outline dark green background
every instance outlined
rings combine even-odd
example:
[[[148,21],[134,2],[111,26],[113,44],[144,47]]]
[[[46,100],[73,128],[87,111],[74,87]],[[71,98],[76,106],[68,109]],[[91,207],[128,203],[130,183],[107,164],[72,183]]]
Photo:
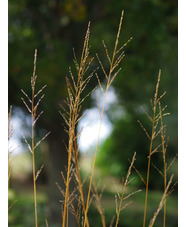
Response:
[[[38,123],[38,129],[44,129],[52,132],[48,140],[50,151],[50,167],[47,175],[50,191],[49,195],[50,201],[57,201],[60,196],[56,188],[52,186],[55,181],[61,180],[59,174],[65,163],[66,157],[64,146],[62,141],[67,139],[61,126],[62,120],[59,114],[59,105],[67,96],[65,78],[68,74],[68,67],[73,65],[73,58],[72,47],[74,47],[78,57],[80,54],[88,21],[91,21],[90,56],[95,56],[95,52],[99,54],[106,68],[108,67],[101,41],[104,39],[110,53],[112,53],[118,26],[121,10],[125,11],[123,24],[119,45],[123,45],[132,35],[133,39],[126,48],[126,56],[121,66],[122,70],[113,84],[118,97],[119,104],[126,112],[125,117],[115,118],[111,111],[118,106],[114,106],[107,114],[114,127],[111,135],[100,148],[97,165],[102,166],[103,174],[107,172],[116,176],[122,176],[125,172],[130,158],[135,150],[137,154],[136,165],[145,176],[147,154],[149,145],[144,133],[138,125],[137,120],[143,122],[149,132],[150,125],[145,116],[140,110],[140,106],[145,106],[150,113],[150,106],[149,99],[153,97],[155,85],[157,80],[158,70],[162,70],[160,93],[167,92],[162,104],[168,104],[167,111],[171,113],[165,121],[169,138],[168,161],[177,153],[177,31],[177,0],[171,0],[117,0],[90,1],[72,0],[61,1],[57,0],[9,0],[9,88],[8,92],[9,98],[9,106],[20,107],[25,110],[20,98],[21,94],[20,89],[22,88],[29,94],[31,93],[30,86],[30,78],[32,74],[34,48],[38,49],[37,73],[38,77],[37,89],[46,84],[45,97],[39,108],[44,110],[44,115]],[[96,78],[93,78],[86,92],[96,86]],[[159,189],[162,184],[157,185],[156,174],[154,180],[150,185]],[[84,108],[90,108],[92,101],[85,102]],[[98,62],[94,59],[92,69],[98,67]],[[103,75],[98,71],[100,78],[104,82]],[[156,160],[160,160],[157,155]]]

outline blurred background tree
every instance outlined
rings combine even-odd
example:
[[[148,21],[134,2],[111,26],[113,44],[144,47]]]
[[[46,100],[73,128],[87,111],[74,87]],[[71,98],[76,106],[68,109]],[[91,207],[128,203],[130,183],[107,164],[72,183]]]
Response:
[[[116,118],[112,113],[112,108],[107,113],[113,125],[113,131],[111,135],[102,146],[99,153],[98,162],[104,169],[108,169],[111,158],[113,167],[109,170],[111,174],[121,175],[132,153],[137,150],[137,165],[143,172],[146,168],[146,157],[145,152],[148,148],[147,141],[137,122],[138,119],[145,124],[148,130],[150,126],[146,121],[139,106],[143,106],[148,112],[149,108],[149,99],[152,97],[157,78],[158,70],[162,69],[161,91],[168,91],[164,101],[168,106],[168,110],[171,114],[167,119],[168,128],[167,133],[169,137],[169,156],[177,154],[177,1],[145,0],[120,0],[116,1],[112,0],[95,1],[85,0],[39,0],[22,0],[18,1],[9,0],[9,103],[17,107],[24,108],[20,99],[21,87],[30,95],[30,78],[32,73],[34,48],[38,49],[37,73],[39,77],[37,87],[47,84],[45,92],[45,98],[41,104],[45,114],[41,119],[39,128],[52,132],[48,139],[50,153],[49,158],[50,162],[48,168],[49,198],[51,210],[51,217],[55,220],[61,220],[60,209],[56,205],[61,197],[55,184],[56,181],[61,182],[60,172],[64,167],[67,156],[64,143],[67,139],[62,127],[62,120],[59,114],[59,105],[66,97],[66,87],[65,78],[68,74],[68,67],[73,65],[73,58],[72,47],[74,47],[78,57],[81,50],[88,21],[91,21],[91,35],[90,40],[92,57],[98,52],[103,60],[105,58],[101,40],[104,39],[109,50],[112,50],[121,10],[125,10],[123,29],[119,41],[124,44],[132,35],[133,39],[126,49],[126,57],[123,62],[122,70],[113,85],[118,96],[119,104],[126,114]],[[95,77],[89,86],[91,90],[96,84]],[[91,108],[90,100],[85,103],[84,108]],[[94,60],[92,68],[97,67],[98,63]],[[102,80],[101,72],[97,71]],[[106,68],[108,63],[104,61]]]

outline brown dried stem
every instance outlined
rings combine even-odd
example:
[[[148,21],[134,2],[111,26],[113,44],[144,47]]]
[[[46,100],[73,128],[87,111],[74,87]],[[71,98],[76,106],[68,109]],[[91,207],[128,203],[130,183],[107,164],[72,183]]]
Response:
[[[36,68],[37,54],[37,50],[36,48],[34,55],[34,65],[33,74],[31,78],[31,84],[32,94],[32,98],[30,99],[28,95],[22,90],[21,89],[22,92],[31,104],[31,107],[29,107],[25,100],[22,97],[22,100],[27,109],[29,113],[31,113],[32,120],[31,127],[31,135],[28,131],[28,133],[31,137],[31,146],[28,142],[24,135],[23,136],[23,137],[28,148],[32,154],[32,159],[33,177],[34,197],[34,201],[35,221],[35,227],[38,227],[37,214],[37,198],[36,181],[43,167],[43,165],[36,173],[35,162],[35,150],[39,145],[50,133],[50,132],[45,135],[42,139],[35,144],[35,142],[34,127],[36,122],[39,118],[43,112],[42,112],[37,116],[36,117],[36,112],[39,105],[44,96],[43,94],[39,99],[35,105],[35,99],[43,90],[46,86],[43,86],[35,95],[35,88],[37,76],[36,75]]]
[[[167,170],[166,157],[166,153],[165,138],[165,132],[164,128],[163,119],[161,107],[160,101],[159,103],[159,109],[161,124],[162,131],[161,132],[162,145],[163,159],[164,173],[163,178],[164,176],[164,193],[166,192],[167,184]],[[163,227],[165,227],[166,219],[166,197],[165,195],[164,204],[164,214]]]
[[[91,187],[93,179],[94,170],[96,159],[99,142],[100,136],[101,127],[102,123],[103,115],[105,107],[106,99],[108,90],[113,80],[117,74],[117,72],[113,74],[114,69],[117,68],[120,62],[124,56],[120,56],[116,59],[117,50],[119,39],[122,23],[123,19],[124,11],[122,11],[120,22],[116,39],[113,53],[112,58],[111,60],[108,53],[106,46],[104,43],[104,47],[106,50],[106,55],[109,61],[110,65],[109,72],[107,73],[98,55],[97,56],[99,62],[102,70],[107,82],[105,92],[103,92],[104,94],[104,98],[103,105],[101,113],[100,122],[99,128],[97,141],[96,146],[93,163],[90,180],[87,198],[86,208],[85,217],[84,227],[85,227],[86,223],[90,197]],[[119,49],[123,49],[124,45]]]
[[[148,160],[147,176],[146,183],[146,188],[145,205],[144,212],[143,227],[145,227],[146,218],[147,206],[148,192],[149,178],[150,170],[151,160],[151,156],[153,145],[154,138],[155,132],[156,113],[157,106],[158,92],[160,79],[161,73],[161,71],[159,71],[158,79],[156,87],[156,89],[154,97],[153,111],[152,124],[152,131],[150,141],[150,146]]]
[[[128,170],[126,178],[124,182],[123,181],[122,193],[120,197],[119,209],[118,207],[117,211],[117,215],[115,227],[116,227],[118,226],[120,213],[121,211],[124,207],[122,207],[122,203],[124,198],[124,194],[126,189],[126,187],[129,182],[129,180],[128,182],[131,171],[132,168],[135,160],[136,154],[137,153],[134,153],[130,166]],[[128,198],[130,196],[129,194]]]
[[[170,184],[172,183],[173,175],[172,175],[167,185],[161,200],[157,210],[154,214],[154,215],[150,222],[149,227],[152,227],[154,224],[157,217],[159,213],[166,201],[166,199],[169,194],[168,189],[169,191]]]
[[[94,196],[96,200],[96,207],[101,217],[102,225],[102,227],[106,227],[106,224],[104,212],[101,204],[102,191],[100,195],[99,196],[98,191],[95,183],[93,183],[94,192]]]
[[[88,44],[89,40],[90,28],[90,24],[89,22],[86,34],[84,43],[81,57],[80,64],[78,64],[77,59],[75,53],[75,51],[73,51],[75,59],[74,59],[77,71],[77,82],[75,82],[75,80],[71,71],[70,69],[70,73],[72,80],[72,85],[68,78],[67,79],[67,83],[68,95],[67,104],[69,109],[67,116],[63,115],[62,115],[66,123],[68,128],[69,142],[67,152],[68,150],[68,165],[66,181],[66,188],[64,205],[63,214],[63,221],[62,226],[65,227],[65,223],[67,223],[68,219],[68,205],[69,207],[68,200],[69,195],[70,173],[70,169],[73,150],[75,153],[75,157],[76,171],[78,182],[80,195],[84,211],[85,212],[84,198],[83,195],[81,179],[78,161],[78,150],[75,142],[77,137],[75,132],[76,130],[76,125],[79,119],[78,116],[80,111],[82,100],[84,100],[87,96],[81,100],[81,96],[82,92],[92,76],[94,72],[88,77],[84,80],[83,80],[85,72],[88,68],[90,66],[90,62],[88,62],[89,48]],[[86,220],[87,226],[89,226],[88,221],[89,220]]]

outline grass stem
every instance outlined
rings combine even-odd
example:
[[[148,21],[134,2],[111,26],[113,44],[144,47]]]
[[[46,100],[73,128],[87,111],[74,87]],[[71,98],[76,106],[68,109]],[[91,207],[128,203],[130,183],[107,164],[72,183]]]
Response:
[[[149,180],[150,170],[151,160],[151,156],[153,144],[155,133],[155,129],[156,115],[157,101],[159,85],[161,73],[161,71],[159,71],[158,79],[156,87],[156,89],[154,97],[153,115],[152,122],[152,132],[151,136],[149,152],[148,161],[147,175],[146,184],[146,188],[145,201],[144,214],[143,223],[143,227],[145,227],[146,219],[147,206],[148,194]]]
[[[107,94],[108,90],[110,86],[111,75],[114,69],[114,64],[117,48],[119,40],[120,33],[123,19],[124,11],[122,11],[121,18],[120,17],[120,22],[116,39],[113,53],[110,68],[108,76],[105,72],[104,68],[102,67],[104,75],[105,74],[106,74],[105,76],[107,80],[107,84],[106,89],[104,96],[103,106],[102,109],[100,122],[99,127],[98,136],[97,140],[95,153],[94,156],[93,164],[92,168],[90,181],[89,186],[87,198],[86,209],[85,214],[85,218],[84,227],[85,227],[86,223],[88,210],[89,206],[90,195],[92,183],[94,171],[96,159],[98,148],[100,136],[100,134],[102,123],[105,106]],[[99,59],[98,59],[100,63],[101,67],[102,65]]]

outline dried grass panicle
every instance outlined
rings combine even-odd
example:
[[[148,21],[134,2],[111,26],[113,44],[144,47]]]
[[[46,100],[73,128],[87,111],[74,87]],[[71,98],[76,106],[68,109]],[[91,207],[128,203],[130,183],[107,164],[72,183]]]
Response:
[[[35,144],[34,126],[39,119],[43,112],[42,110],[37,116],[36,112],[39,105],[41,101],[44,97],[44,93],[35,104],[35,98],[43,91],[46,86],[47,85],[43,86],[35,95],[36,78],[37,80],[36,71],[37,51],[38,50],[35,50],[34,57],[34,65],[33,74],[31,78],[31,86],[32,94],[31,99],[21,88],[21,91],[27,99],[31,105],[29,106],[25,100],[23,99],[25,98],[21,98],[24,104],[28,111],[31,115],[32,120],[31,125],[31,134],[27,128],[26,129],[26,130],[28,134],[31,138],[31,146],[28,142],[25,136],[23,135],[24,140],[29,150],[32,154],[32,160],[33,178],[34,196],[34,200],[35,220],[35,227],[39,226],[38,225],[37,216],[37,198],[36,181],[38,178],[43,168],[43,165],[36,173],[35,162],[35,150],[40,144],[50,133],[51,132],[46,133],[46,135],[39,141]]]
[[[122,193],[119,197],[119,204],[117,204],[117,197],[116,200],[116,205],[119,205],[116,208],[116,215],[117,215],[115,227],[117,227],[119,222],[119,218],[121,210],[122,210],[127,206],[131,204],[131,202],[127,203],[123,206],[122,207],[123,201],[127,198],[128,198],[132,195],[142,190],[139,190],[135,192],[131,193],[124,198],[124,194],[128,183],[129,183],[129,177],[131,173],[132,168],[134,164],[136,155],[136,152],[135,152],[132,159],[131,163],[128,170],[127,175],[125,179],[125,181],[123,177]]]
[[[95,206],[99,213],[101,218],[102,224],[103,227],[106,227],[106,222],[105,218],[104,209],[102,208],[101,201],[102,195],[104,188],[103,186],[101,193],[99,195],[97,187],[95,183],[93,183],[93,196],[95,199]]]
[[[154,97],[154,101],[152,102],[151,100],[151,102],[153,113],[152,117],[149,118],[152,119],[152,129],[150,139],[150,143],[148,159],[147,175],[146,184],[146,190],[145,201],[144,214],[143,223],[143,227],[145,227],[146,220],[147,204],[148,196],[148,192],[149,178],[150,172],[151,158],[153,150],[153,145],[155,137],[156,131],[156,124],[158,124],[159,120],[159,118],[158,117],[158,122],[156,121],[157,119],[157,108],[158,102],[157,104],[159,88],[161,74],[161,70],[159,70],[158,78],[157,82]]]
[[[91,175],[88,192],[87,199],[86,207],[85,218],[84,227],[86,226],[87,214],[88,212],[90,195],[92,183],[93,178],[94,170],[96,159],[98,147],[102,122],[105,106],[106,98],[108,90],[115,77],[116,77],[120,70],[120,69],[115,72],[114,71],[119,65],[124,56],[124,52],[121,53],[117,58],[116,54],[120,52],[117,52],[118,48],[119,38],[121,30],[124,12],[123,10],[122,12],[119,25],[118,32],[117,34],[113,53],[111,58],[110,56],[106,46],[104,42],[103,43],[104,48],[110,65],[108,73],[106,71],[100,59],[98,54],[96,54],[98,61],[101,67],[101,68],[106,80],[106,85],[105,92],[102,87],[101,85],[100,87],[104,96],[103,106],[101,111],[99,131],[98,132],[98,136],[95,153],[92,168]],[[119,51],[123,50],[123,49],[125,45],[123,45],[119,50]],[[99,85],[100,85],[99,79],[98,81]],[[99,78],[98,75],[97,78]],[[129,41],[126,43],[127,44]]]
[[[166,192],[167,184],[167,169],[168,171],[166,160],[166,152],[167,148],[166,133],[166,125],[164,125],[163,121],[163,117],[169,115],[169,113],[164,113],[164,112],[167,107],[166,104],[162,109],[161,106],[160,100],[165,96],[166,92],[165,91],[162,95],[158,96],[159,91],[160,79],[161,75],[161,71],[160,69],[158,76],[154,97],[154,101],[150,100],[153,113],[152,117],[145,111],[144,111],[148,118],[152,123],[152,129],[151,136],[147,133],[146,129],[143,126],[140,121],[138,121],[141,127],[147,136],[150,140],[150,145],[148,159],[147,177],[146,182],[146,190],[145,203],[144,212],[143,227],[145,227],[146,219],[147,205],[148,191],[148,187],[150,175],[150,165],[152,165],[164,179],[164,193]],[[162,155],[163,159],[163,172],[153,163],[151,162],[151,158],[153,154],[158,153],[156,152],[160,152],[164,155]],[[166,219],[166,198],[165,196],[164,201],[164,202],[162,206],[164,206],[164,217],[163,226],[165,227]],[[161,143],[155,147],[154,146],[154,140],[160,135],[161,139]],[[141,177],[139,178],[141,178],[143,182],[145,182]]]
[[[62,226],[65,226],[68,220],[66,220],[68,215],[68,199],[69,195],[70,173],[70,166],[72,161],[74,162],[75,166],[76,177],[75,178],[79,186],[78,187],[81,199],[83,210],[85,214],[85,205],[83,192],[79,165],[78,156],[79,148],[76,143],[76,140],[79,135],[76,134],[76,126],[79,121],[82,117],[80,114],[82,102],[90,95],[92,91],[82,98],[82,93],[90,81],[96,70],[96,69],[91,72],[88,76],[85,76],[94,58],[89,59],[89,46],[90,26],[89,22],[85,37],[81,58],[79,64],[74,49],[73,50],[74,58],[74,62],[77,73],[77,81],[75,78],[70,67],[69,70],[70,78],[66,78],[68,97],[66,101],[67,107],[66,110],[63,106],[64,114],[61,114],[66,124],[66,132],[68,133],[69,141],[67,148],[68,156],[68,167],[66,179],[66,188],[64,206],[63,221]],[[86,219],[86,221],[88,227],[88,222]]]
[[[131,38],[119,48],[119,39],[123,20],[124,10],[122,12],[112,55],[110,54],[104,41],[102,41],[106,57],[109,63],[109,69],[105,68],[98,54],[96,55],[103,74],[105,76],[106,86],[103,87],[97,73],[97,68],[87,75],[87,73],[94,59],[89,57],[90,45],[89,47],[90,27],[90,22],[89,22],[84,41],[80,61],[78,61],[74,48],[73,51],[76,76],[69,66],[69,72],[70,76],[66,78],[68,96],[65,102],[66,106],[60,105],[64,113],[60,113],[66,125],[65,128],[69,138],[68,144],[66,148],[68,155],[68,164],[65,175],[62,171],[61,176],[66,187],[64,191],[57,182],[56,184],[64,198],[60,201],[62,209],[62,215],[63,219],[62,226],[65,227],[69,225],[69,211],[73,214],[76,219],[78,226],[89,227],[88,212],[90,205],[95,198],[95,205],[101,217],[102,226],[106,227],[105,215],[101,203],[102,192],[98,193],[97,185],[93,183],[94,170],[100,137],[100,133],[103,117],[108,90],[111,85],[121,70],[120,65],[125,55],[124,47],[131,41]],[[165,227],[166,213],[166,198],[174,189],[175,184],[170,188],[173,176],[172,175],[167,185],[167,172],[174,162],[176,157],[172,161],[167,168],[166,160],[167,144],[166,135],[166,126],[163,122],[163,117],[169,114],[164,112],[167,106],[162,108],[160,102],[167,92],[159,96],[159,88],[161,71],[159,71],[153,102],[151,99],[151,105],[153,113],[151,117],[144,109],[145,114],[152,124],[152,129],[151,134],[146,130],[142,123],[138,121],[142,129],[145,133],[150,141],[150,145],[148,159],[147,177],[145,181],[134,165],[136,154],[135,152],[127,173],[126,178],[122,180],[122,190],[121,195],[118,191],[116,186],[115,204],[116,202],[116,213],[113,217],[110,226],[113,226],[116,217],[115,227],[118,226],[120,214],[122,210],[132,203],[132,201],[127,202],[127,199],[142,190],[137,190],[127,195],[125,195],[127,185],[135,178],[129,179],[133,167],[146,186],[146,190],[144,214],[143,225],[145,227],[147,207],[148,187],[150,176],[150,165],[153,165],[154,167],[164,179],[164,193],[157,210],[150,222],[149,226],[153,226],[155,220],[164,205],[164,222],[163,226]],[[92,167],[88,191],[86,200],[84,199],[83,187],[86,177],[83,181],[80,173],[79,152],[79,144],[77,144],[77,139],[80,135],[81,131],[77,134],[76,129],[77,123],[81,120],[84,115],[81,115],[81,106],[84,101],[95,89],[83,97],[83,93],[94,74],[96,75],[100,89],[104,97],[102,109],[100,108],[97,95],[96,99],[100,116],[100,123],[96,147]],[[32,154],[33,176],[34,196],[35,222],[35,227],[38,227],[37,218],[37,197],[36,182],[43,168],[43,164],[37,172],[35,166],[35,150],[40,144],[51,132],[46,133],[39,141],[35,143],[34,126],[43,114],[42,110],[38,115],[36,112],[44,96],[42,93],[46,86],[45,84],[39,91],[35,92],[37,76],[36,72],[37,50],[35,50],[34,57],[34,63],[33,74],[31,78],[31,83],[32,97],[28,96],[25,91],[20,89],[25,98],[21,98],[26,108],[31,115],[32,119],[31,128],[31,132],[25,127],[29,136],[31,137],[31,144],[29,144],[27,138],[23,135],[26,144],[29,150]],[[151,161],[152,154],[162,152],[164,168],[161,172]],[[8,119],[8,141],[12,137],[12,131],[10,125],[12,107],[10,107],[10,111]],[[161,137],[161,143],[154,148],[154,140],[160,135]],[[72,181],[76,183],[71,192],[69,189]],[[9,208],[10,210],[16,201],[15,200]],[[48,227],[48,223],[45,219],[46,227]],[[78,206],[73,205],[75,200]]]
[[[167,172],[173,164],[177,158],[178,154],[177,156],[177,153],[170,163],[167,168]]]
[[[147,131],[140,121],[138,120],[137,120],[143,130],[149,139],[150,141],[151,139],[151,138]]]
[[[35,150],[45,138],[49,136],[48,135],[52,132],[49,132],[44,135],[46,136],[44,136],[38,141],[34,147]]]
[[[155,164],[151,162],[151,164],[158,172],[163,178],[164,176],[164,175],[161,170],[158,169]]]
[[[21,91],[23,93],[30,103],[32,103],[31,99],[29,97],[24,91],[22,88]]]
[[[157,209],[156,212],[155,212],[153,217],[150,222],[149,227],[152,227],[153,226],[158,215],[160,211],[164,205],[166,201],[166,199],[169,193],[168,192],[170,186],[172,182],[173,176],[174,175],[172,175],[167,185],[161,200]]]
[[[70,211],[75,218],[77,222],[78,226],[80,226],[80,216],[81,209],[79,208],[82,204],[80,196],[78,194],[78,186],[79,185],[75,186],[72,192],[69,192],[67,204],[68,204],[68,211]],[[70,175],[69,182],[71,182],[74,176],[76,178],[75,174],[76,174],[72,164],[70,170]],[[56,183],[57,186],[64,198],[66,197],[66,191],[63,190],[57,182]],[[61,175],[64,181],[66,187],[66,180],[64,176],[63,172],[61,172]],[[65,200],[65,198],[64,200],[60,200],[64,208]],[[74,204],[74,201],[76,201],[78,205],[77,208]]]
[[[27,146],[29,151],[32,153],[33,153],[32,150],[31,146],[30,145],[24,135],[22,133],[22,136]]]
[[[33,92],[34,93],[36,81],[37,77],[35,73],[36,73],[36,68],[37,54],[37,49],[35,49],[34,58],[34,63],[33,76],[31,78],[31,82],[32,94],[34,97],[34,95]]]
[[[42,165],[39,170],[38,170],[36,174],[35,181],[36,181],[40,174],[44,166],[45,165]]]
[[[164,181],[164,193],[166,193],[167,187],[168,186],[167,183],[167,171],[166,154],[167,147],[166,144],[166,124],[165,126],[163,122],[163,118],[164,114],[163,116],[160,100],[159,103],[159,110],[161,125],[161,135],[162,145],[163,161],[164,171],[163,175]],[[166,223],[166,198],[165,196],[164,203],[164,216],[163,227],[165,227]]]
[[[140,178],[141,180],[144,184],[146,187],[146,183],[144,179],[140,173],[133,164],[133,168],[136,172]],[[129,162],[130,162],[130,161],[129,160]]]

